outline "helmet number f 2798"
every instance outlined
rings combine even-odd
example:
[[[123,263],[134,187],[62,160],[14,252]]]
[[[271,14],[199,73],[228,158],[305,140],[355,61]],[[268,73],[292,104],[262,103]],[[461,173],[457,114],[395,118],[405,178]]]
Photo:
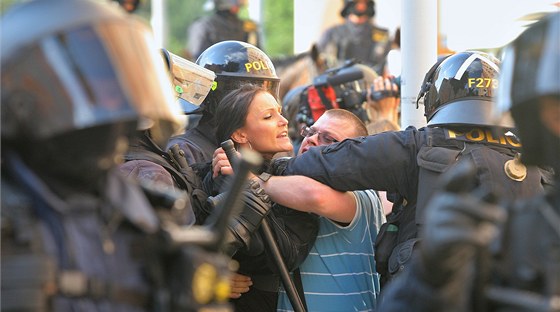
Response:
[[[468,78],[468,86],[469,88],[473,87],[480,88],[486,88],[491,87],[494,89],[498,87],[498,79],[492,78]]]

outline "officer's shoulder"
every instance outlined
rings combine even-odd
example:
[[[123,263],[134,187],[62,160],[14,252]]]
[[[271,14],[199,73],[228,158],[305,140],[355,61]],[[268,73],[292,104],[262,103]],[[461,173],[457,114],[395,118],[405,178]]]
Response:
[[[205,15],[198,18],[194,21],[196,22],[204,24],[214,24],[218,21],[221,21],[223,18],[219,15],[215,13],[207,15]]]
[[[375,24],[371,25],[373,26],[374,31],[377,31],[381,33],[387,33],[388,35],[389,31],[388,28],[381,27],[377,25],[373,25]]]
[[[376,25],[373,25],[372,32],[372,39],[373,37],[375,41],[389,41],[390,38],[388,29],[380,27]]]
[[[207,16],[203,16],[199,17],[192,21],[192,22],[190,25],[190,27],[206,27],[207,24],[211,24],[212,22],[212,16],[206,15]]]

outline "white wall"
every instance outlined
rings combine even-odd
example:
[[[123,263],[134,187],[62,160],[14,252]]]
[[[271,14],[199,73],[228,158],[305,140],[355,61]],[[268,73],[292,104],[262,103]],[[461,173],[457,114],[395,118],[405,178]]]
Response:
[[[330,26],[342,22],[343,20],[339,13],[341,9],[343,1],[341,0],[294,0],[294,54],[308,51],[313,43],[317,42],[323,31]]]
[[[447,44],[450,49],[457,51],[469,49],[501,47],[516,37],[523,29],[527,22],[519,19],[532,13],[556,11],[560,10],[554,3],[558,5],[560,1],[552,0],[439,0],[439,30],[447,39]],[[322,31],[331,25],[342,22],[339,14],[344,0],[294,0],[294,49],[295,53],[306,51],[314,41],[317,41]],[[387,28],[393,35],[395,28],[401,25],[401,10],[402,0],[376,0],[376,14],[374,22],[379,26]]]

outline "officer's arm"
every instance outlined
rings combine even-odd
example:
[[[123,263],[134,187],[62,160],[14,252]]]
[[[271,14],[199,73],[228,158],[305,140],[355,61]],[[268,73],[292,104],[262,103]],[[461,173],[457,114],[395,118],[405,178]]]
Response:
[[[354,195],[350,192],[343,192],[337,191],[308,177],[302,176],[273,176],[265,182],[258,180],[261,186],[274,202],[278,203],[287,207],[301,211],[314,213],[342,223],[349,223],[353,220],[356,210],[356,200]]]
[[[383,191],[398,192],[407,198],[411,198],[411,191],[418,174],[416,159],[417,150],[414,131],[401,131],[397,132],[386,132],[362,138],[348,139],[341,142],[327,146],[312,147],[304,153],[289,160],[282,175],[301,175],[309,177],[340,191],[347,191],[373,189]]]

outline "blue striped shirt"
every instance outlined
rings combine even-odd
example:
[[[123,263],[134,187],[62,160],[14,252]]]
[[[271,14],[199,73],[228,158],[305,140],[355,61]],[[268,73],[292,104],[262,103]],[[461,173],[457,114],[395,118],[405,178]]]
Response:
[[[375,191],[368,190],[353,192],[357,200],[357,207],[355,217],[348,226],[342,226],[321,216],[318,237],[307,258],[300,266],[300,270],[308,311],[318,311],[322,312],[335,311],[374,311],[376,307],[376,301],[380,293],[379,277],[375,270],[374,251],[375,239],[381,225],[385,220],[382,205]],[[281,289],[279,294],[278,311],[294,311],[285,291]]]

